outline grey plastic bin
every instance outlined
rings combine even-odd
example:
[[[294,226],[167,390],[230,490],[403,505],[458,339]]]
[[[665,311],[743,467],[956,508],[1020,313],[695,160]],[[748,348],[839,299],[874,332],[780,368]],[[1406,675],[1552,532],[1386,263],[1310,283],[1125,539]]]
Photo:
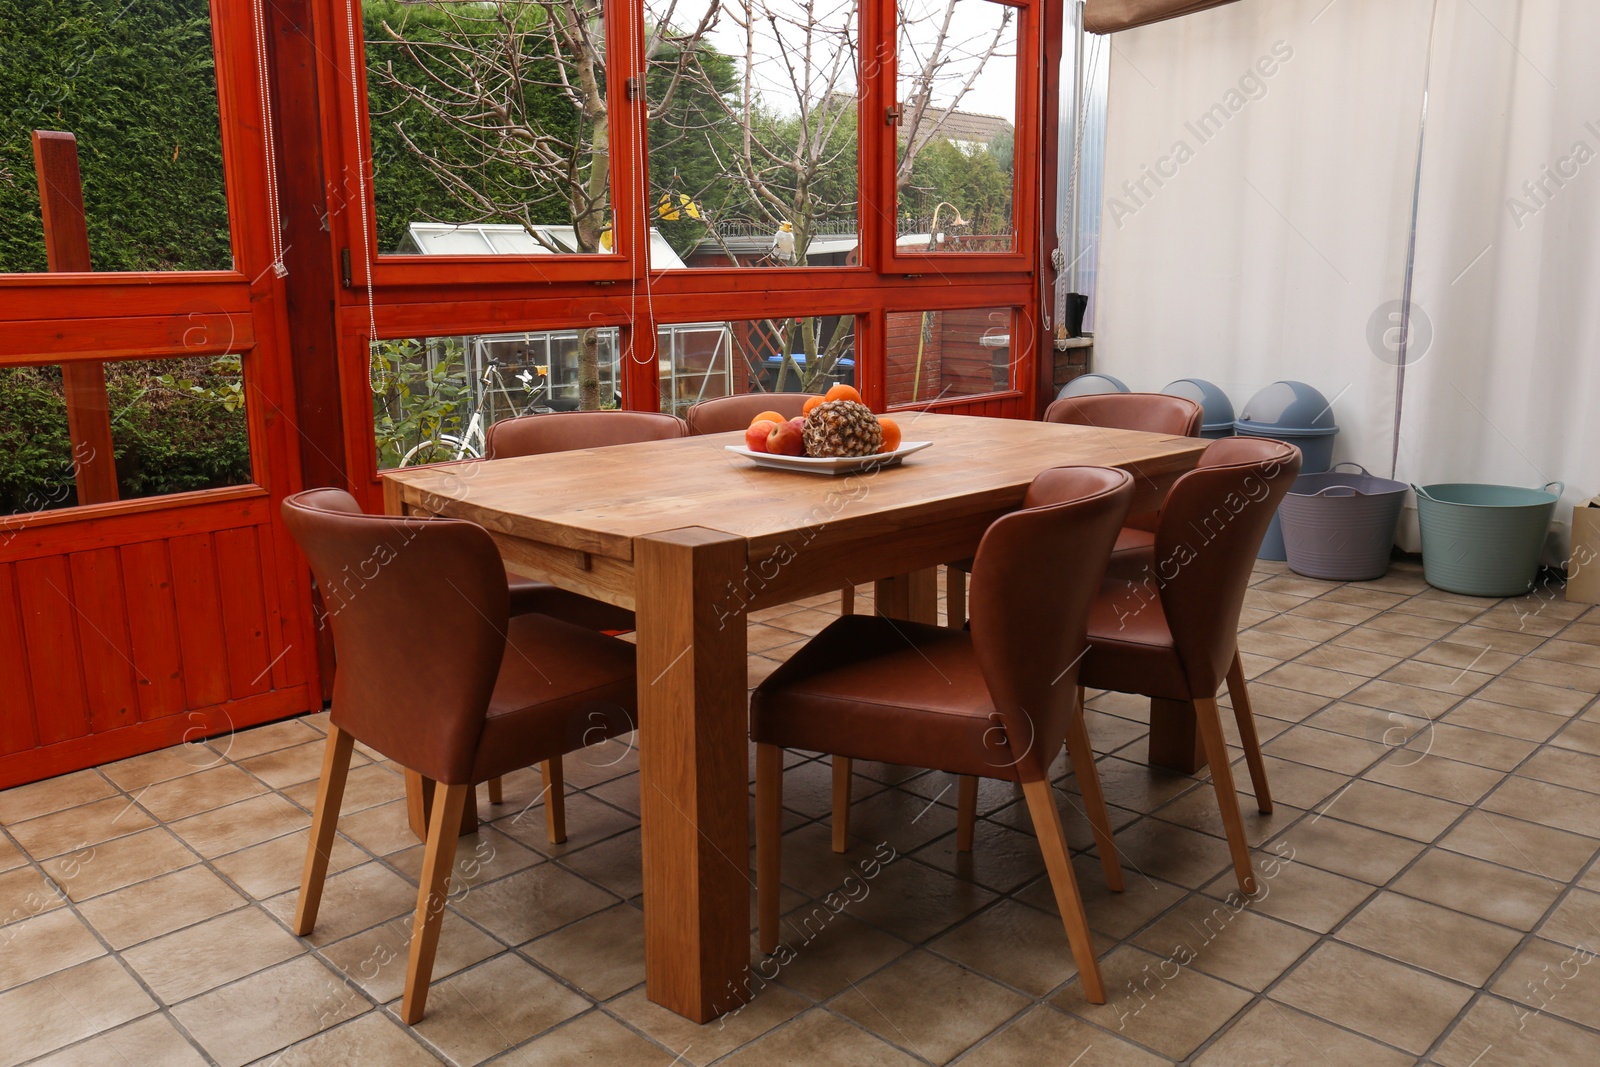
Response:
[[[1395,532],[1409,487],[1402,482],[1372,476],[1365,468],[1353,463],[1338,463],[1332,471],[1298,476],[1279,508],[1288,566],[1306,577],[1338,581],[1363,581],[1382,577],[1388,570]],[[1341,467],[1353,467],[1357,473],[1340,471]]]
[[[1335,437],[1339,431],[1329,403],[1320,391],[1305,383],[1291,380],[1280,380],[1259,391],[1251,398],[1234,424],[1236,435],[1274,439],[1295,445],[1302,453],[1302,475],[1326,472],[1331,464]],[[1260,559],[1282,561],[1287,558],[1280,513],[1273,517],[1258,553]]]
[[[1204,412],[1200,437],[1213,440],[1233,436],[1235,415],[1231,401],[1223,390],[1214,384],[1201,379],[1189,378],[1173,381],[1163,388],[1161,393],[1187,398],[1200,404]]]
[[[1114,393],[1130,393],[1129,387],[1119,379],[1107,374],[1090,373],[1081,375],[1067,383],[1057,394],[1057,400],[1068,397]]]
[[[1552,482],[1539,489],[1471,483],[1445,483],[1415,487],[1422,542],[1425,577],[1429,584],[1447,591],[1473,596],[1500,597],[1521,595],[1531,590],[1556,504],[1565,488],[1564,483]]]

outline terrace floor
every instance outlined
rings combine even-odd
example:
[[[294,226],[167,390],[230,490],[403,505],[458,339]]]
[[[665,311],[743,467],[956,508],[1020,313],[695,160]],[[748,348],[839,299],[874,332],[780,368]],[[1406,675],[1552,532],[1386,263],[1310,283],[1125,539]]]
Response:
[[[785,912],[793,912],[795,955],[745,1010],[700,1028],[651,1004],[644,995],[636,751],[619,742],[567,758],[569,843],[547,842],[536,771],[515,776],[480,834],[462,840],[457,894],[445,921],[428,1016],[413,1031],[395,1021],[421,849],[407,831],[400,773],[373,753],[357,756],[318,930],[305,942],[289,934],[326,716],[290,720],[0,793],[0,1064],[454,1064],[1015,1065],[1437,1064],[1441,1067],[1596,1063],[1600,1051],[1600,870],[1600,612],[1552,596],[1495,603],[1430,590],[1415,564],[1398,563],[1385,580],[1342,586],[1259,565],[1240,637],[1279,809],[1267,818],[1244,806],[1265,890],[1240,908],[1209,783],[1144,766],[1145,702],[1106,693],[1091,700],[1090,725],[1127,872],[1127,892],[1111,895],[1091,854],[1076,860],[1111,999],[1104,1007],[1084,1001],[1018,791],[986,782],[975,851],[955,853],[952,779],[937,773],[858,763],[850,854],[829,851],[827,763],[793,754],[786,777]],[[750,630],[752,685],[837,612],[837,596],[757,613]],[[1074,846],[1090,844],[1069,777],[1058,782]],[[837,890],[859,899],[836,915],[816,901]],[[895,854],[868,878],[862,861]]]

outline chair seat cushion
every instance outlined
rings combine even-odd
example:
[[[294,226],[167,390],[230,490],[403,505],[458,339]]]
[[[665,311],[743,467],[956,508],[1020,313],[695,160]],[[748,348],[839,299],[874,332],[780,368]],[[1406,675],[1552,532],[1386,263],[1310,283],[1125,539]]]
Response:
[[[636,722],[635,647],[631,644],[549,616],[530,614],[510,619],[506,650],[490,701],[473,771],[473,782],[485,780],[632,730]]]
[[[533,613],[547,615],[595,631],[630,631],[636,628],[633,612],[540,581],[507,572],[510,597],[510,613],[513,617]]]
[[[1080,683],[1086,687],[1177,700],[1187,700],[1192,698],[1163,609],[1153,576],[1147,584],[1106,578],[1091,608],[1088,623],[1089,650],[1080,669]]]
[[[1016,771],[967,631],[857,614],[838,619],[813,638],[755,690],[751,707],[751,738],[758,743],[994,778],[1016,778]]]

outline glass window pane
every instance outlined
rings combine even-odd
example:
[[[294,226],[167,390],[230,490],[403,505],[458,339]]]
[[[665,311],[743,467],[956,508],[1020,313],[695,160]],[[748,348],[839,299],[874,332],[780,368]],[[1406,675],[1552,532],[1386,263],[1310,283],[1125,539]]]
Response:
[[[648,69],[650,208],[652,223],[670,248],[651,242],[653,268],[849,266],[857,261],[859,196],[857,71],[858,5],[848,0],[644,0],[651,61]]]
[[[505,0],[491,5],[450,0],[365,0],[363,11],[379,251],[383,253],[540,255],[612,251],[609,127],[602,0]]]
[[[725,395],[755,392],[825,392],[831,385],[856,383],[855,322],[852,316],[744,320],[729,322],[661,326],[658,337],[662,410],[681,416],[693,403]]]
[[[67,132],[75,136],[91,267],[97,271],[224,270],[233,269],[209,8],[205,0],[135,4],[122,0],[26,0],[0,6],[0,180],[0,273],[41,272],[48,269],[32,137],[34,130]]]
[[[1016,356],[1012,345],[1013,308],[982,308],[887,314],[887,356],[888,402],[889,406],[923,403],[1014,389],[1013,366]]]
[[[384,340],[369,346],[374,425],[379,470],[483,456],[486,428],[501,420],[531,413],[619,408],[618,328],[606,327],[471,336]],[[585,397],[585,378],[592,384]]]
[[[104,403],[83,403],[82,385],[71,391],[78,410],[68,413],[69,397],[61,365],[0,368],[0,515],[59,509],[97,500],[79,498],[79,474],[90,477],[104,462],[84,433],[96,419],[109,424],[116,491],[105,498],[125,500],[252,483],[252,473],[240,356],[76,364],[73,372],[93,390],[103,380]]]
[[[1013,206],[1015,186],[1014,147],[1017,93],[1016,56],[1022,10],[987,0],[898,0],[897,103],[901,110],[897,159],[897,247],[904,252],[1008,252],[1014,248]]]

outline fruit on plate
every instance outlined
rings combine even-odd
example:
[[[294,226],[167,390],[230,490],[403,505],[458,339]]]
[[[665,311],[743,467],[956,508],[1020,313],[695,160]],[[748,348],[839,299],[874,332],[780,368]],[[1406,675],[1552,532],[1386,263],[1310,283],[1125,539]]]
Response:
[[[767,421],[777,424],[782,424],[788,420],[779,413],[769,410],[756,415],[751,421],[752,428],[757,422]]]
[[[834,399],[818,405],[806,419],[803,436],[806,455],[814,457],[861,457],[875,455],[882,450],[883,433],[878,419],[862,402],[846,399]]]
[[[767,443],[772,433],[780,423],[772,420],[758,419],[745,431],[745,446],[753,452],[764,453],[768,451]]]
[[[766,450],[769,454],[800,457],[805,453],[804,432],[791,421],[774,425],[766,442]]]
[[[863,402],[861,395],[853,386],[841,383],[832,386],[825,395],[825,401],[849,400],[859,403]]]
[[[900,427],[893,419],[882,417],[878,419],[882,434],[881,452],[892,452],[899,448],[902,440],[902,432]]]
[[[805,422],[805,416],[797,416],[788,420],[788,424],[798,431],[803,433]]]
[[[824,402],[825,397],[818,395],[810,397],[804,402],[802,412],[802,417],[810,415],[814,408]]]

